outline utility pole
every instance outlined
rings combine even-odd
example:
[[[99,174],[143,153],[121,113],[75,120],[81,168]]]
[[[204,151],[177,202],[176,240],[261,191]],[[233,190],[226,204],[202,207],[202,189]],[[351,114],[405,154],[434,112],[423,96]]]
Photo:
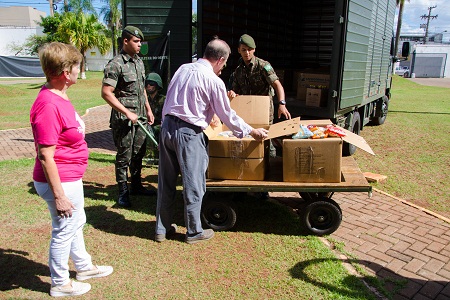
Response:
[[[421,19],[427,19],[426,27],[425,30],[426,30],[425,33],[424,44],[426,44],[428,40],[428,32],[430,19],[434,19],[438,17],[438,15],[432,16],[431,15],[431,10],[437,7],[436,5],[428,8],[429,12],[428,15],[423,15],[422,14]]]
[[[52,16],[54,16],[54,11],[53,0],[47,0],[49,1],[50,9],[50,16],[54,17]]]

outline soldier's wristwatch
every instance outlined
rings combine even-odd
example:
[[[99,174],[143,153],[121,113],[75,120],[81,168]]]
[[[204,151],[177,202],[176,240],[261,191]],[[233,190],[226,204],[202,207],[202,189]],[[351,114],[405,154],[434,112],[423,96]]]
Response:
[[[281,105],[286,105],[286,101],[284,100],[279,100],[279,102],[277,102]]]

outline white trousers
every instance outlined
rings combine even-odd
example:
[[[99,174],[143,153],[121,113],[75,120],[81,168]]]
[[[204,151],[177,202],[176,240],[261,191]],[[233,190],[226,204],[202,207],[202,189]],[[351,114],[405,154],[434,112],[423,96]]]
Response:
[[[93,268],[91,256],[86,252],[83,234],[83,227],[86,222],[86,216],[84,208],[84,198],[83,183],[81,179],[74,182],[66,182],[62,183],[63,190],[75,207],[71,218],[62,218],[57,214],[55,199],[48,183],[34,182],[34,185],[37,192],[47,203],[52,220],[52,235],[50,243],[49,258],[49,265],[51,276],[52,286],[59,285],[64,285],[70,283],[68,262],[70,257],[74,264],[77,271],[87,271]]]

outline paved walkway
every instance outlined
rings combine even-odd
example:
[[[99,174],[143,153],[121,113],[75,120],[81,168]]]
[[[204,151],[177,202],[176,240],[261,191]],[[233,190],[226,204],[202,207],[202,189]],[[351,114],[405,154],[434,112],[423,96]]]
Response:
[[[100,153],[115,154],[115,147],[112,139],[112,135],[109,126],[109,115],[111,110],[108,105],[103,105],[97,107],[91,108],[82,118],[86,125],[86,140],[90,151]],[[0,160],[10,160],[22,158],[33,158],[36,156],[31,128],[26,128],[11,130],[0,130]]]
[[[369,274],[388,281],[388,287],[390,282],[406,282],[405,287],[395,293],[394,299],[450,299],[450,225],[445,218],[430,214],[394,197],[379,191],[375,191],[370,199],[366,193],[336,193],[332,198],[341,206],[343,213],[343,220],[339,229],[329,237],[344,243],[345,251],[352,254],[356,257],[355,261],[364,266]],[[108,104],[90,109],[88,113],[82,117],[86,124],[87,131],[86,138],[90,151],[115,154],[114,147],[108,121],[110,110]],[[0,131],[0,160],[9,160],[35,156],[32,133],[30,128]],[[277,193],[271,193],[271,197],[278,197]],[[352,258],[341,258],[347,262]],[[294,192],[291,197],[299,197]]]

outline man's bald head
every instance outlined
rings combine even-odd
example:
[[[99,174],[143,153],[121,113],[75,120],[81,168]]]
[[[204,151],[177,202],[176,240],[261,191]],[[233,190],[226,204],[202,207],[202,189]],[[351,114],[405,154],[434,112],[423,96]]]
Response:
[[[224,41],[220,39],[216,38],[212,40],[207,44],[204,54],[204,58],[210,61],[217,61],[222,57],[226,60],[227,60],[231,52],[229,45]]]

